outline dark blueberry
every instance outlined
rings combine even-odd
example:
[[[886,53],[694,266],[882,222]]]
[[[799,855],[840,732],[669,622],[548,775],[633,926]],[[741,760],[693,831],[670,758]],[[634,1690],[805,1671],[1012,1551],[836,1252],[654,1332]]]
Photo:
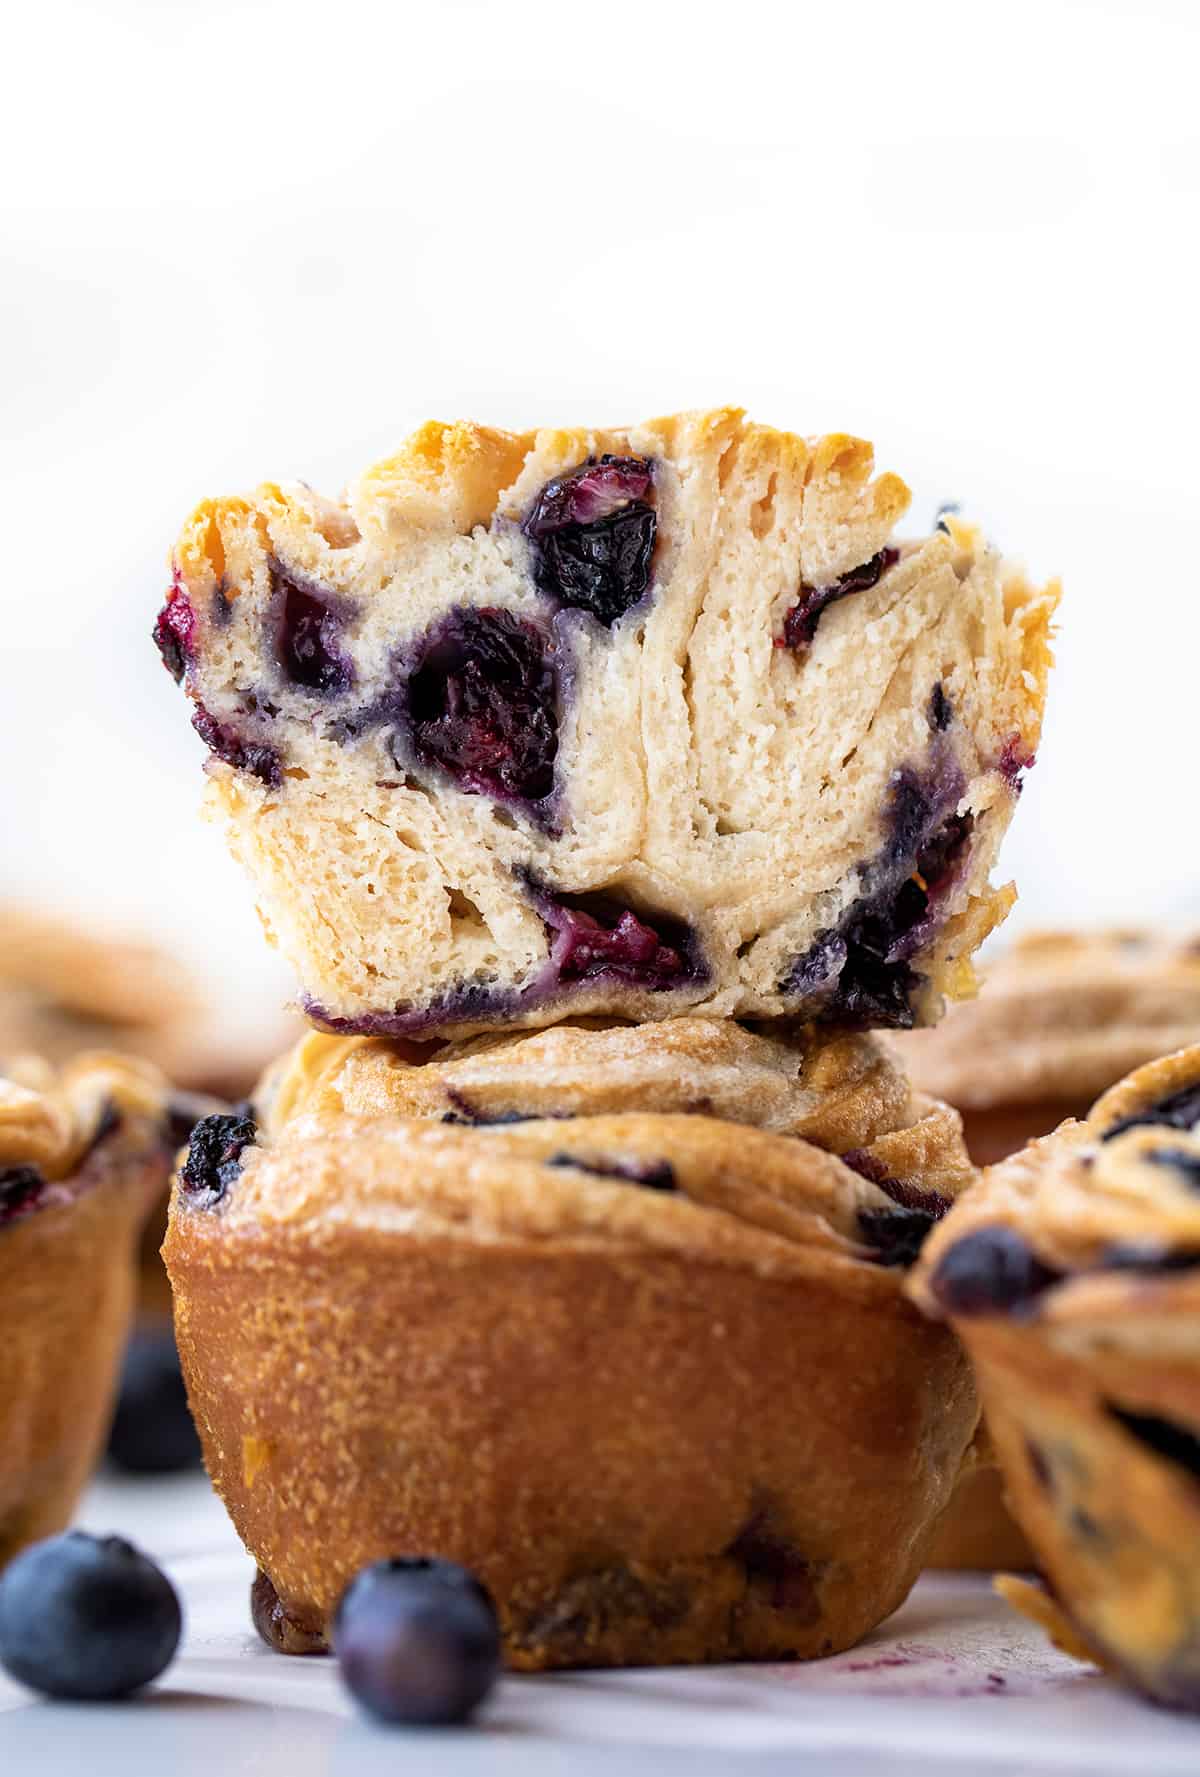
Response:
[[[198,1467],[201,1461],[200,1445],[189,1408],[173,1334],[169,1327],[136,1329],[126,1351],[117,1402],[108,1442],[108,1457],[119,1468],[131,1474],[167,1474]]]
[[[253,1118],[237,1113],[223,1113],[206,1116],[193,1129],[187,1156],[179,1175],[181,1188],[199,1207],[208,1208],[221,1200],[240,1174],[244,1149],[256,1140],[256,1126]]]
[[[949,535],[949,526],[944,521],[949,517],[958,515],[961,503],[954,501],[941,502],[936,511],[934,527],[936,531]]]
[[[1117,1243],[1105,1249],[1100,1265],[1100,1269],[1130,1270],[1148,1273],[1186,1271],[1200,1266],[1200,1251],[1193,1249],[1170,1249],[1158,1241]]]
[[[0,1169],[0,1226],[16,1221],[33,1212],[38,1206],[46,1187],[45,1177],[36,1165],[25,1164]]]
[[[1159,1126],[1189,1131],[1200,1126],[1200,1081],[1179,1090],[1141,1111],[1125,1116],[1105,1131],[1100,1139],[1107,1141],[1133,1128]]]
[[[950,1208],[951,1200],[942,1194],[891,1176],[884,1162],[865,1150],[858,1149],[848,1151],[840,1156],[843,1163],[861,1176],[876,1184],[902,1209],[921,1211],[934,1220],[941,1218]]]
[[[177,683],[181,681],[185,670],[191,658],[196,618],[189,600],[177,581],[169,591],[164,605],[158,615],[153,632],[153,639],[165,666]]]
[[[1151,1163],[1169,1168],[1178,1174],[1190,1189],[1200,1191],[1200,1152],[1176,1148],[1163,1148],[1148,1152],[1143,1157]]]
[[[532,548],[534,578],[538,588],[568,607],[585,609],[608,628],[644,597],[649,583],[657,524],[656,513],[647,500],[652,488],[652,465],[645,459],[604,456],[545,484],[521,527]]]
[[[342,1597],[334,1621],[333,1642],[343,1680],[353,1696],[371,1714],[386,1722],[429,1726],[458,1724],[467,1720],[492,1688],[500,1669],[500,1634],[495,1608],[486,1589],[468,1570],[445,1560],[397,1559],[373,1564],[358,1574]]]
[[[172,1661],[181,1636],[182,1618],[178,1596],[162,1571],[123,1539],[72,1532],[34,1545],[16,1557],[0,1579],[0,1663],[14,1680],[53,1698],[92,1701],[123,1699],[154,1681]]]
[[[928,718],[931,728],[938,732],[943,732],[949,727],[953,717],[952,705],[944,689],[942,682],[938,681],[934,686],[930,699]]]
[[[962,791],[957,771],[934,767],[924,778],[907,768],[893,773],[884,814],[888,837],[881,852],[862,872],[863,892],[837,926],[818,933],[809,951],[795,962],[780,989],[790,997],[817,1001],[815,1021],[867,1028],[910,1028],[914,1021],[914,999],[923,982],[909,960],[928,942],[936,922],[938,905],[957,878],[973,829],[972,816],[946,812]]]
[[[1036,755],[1030,751],[1020,735],[1012,735],[1005,743],[997,763],[997,769],[1014,795],[1019,795],[1023,787],[1024,773],[1036,765]]]
[[[1039,1485],[1045,1492],[1053,1491],[1053,1474],[1049,1460],[1042,1448],[1027,1437],[1025,1441],[1025,1455],[1031,1471]]]
[[[961,1238],[944,1253],[931,1276],[930,1287],[934,1297],[949,1314],[962,1316],[1007,1312],[1024,1307],[1044,1291],[1059,1282],[1064,1274],[1040,1261],[1024,1239],[1013,1230],[999,1226],[979,1230]]]
[[[829,606],[852,594],[875,586],[883,575],[899,558],[899,549],[888,547],[831,583],[821,586],[802,584],[799,599],[786,615],[783,628],[782,645],[794,651],[805,651],[813,644],[822,615]]]
[[[696,935],[687,924],[656,913],[642,916],[612,895],[603,893],[572,895],[547,888],[526,872],[521,880],[552,936],[549,972],[554,984],[570,985],[585,980],[608,979],[657,992],[706,978]]]
[[[271,607],[275,654],[282,673],[292,685],[320,693],[341,693],[349,689],[354,679],[354,665],[342,648],[343,630],[355,611],[350,602],[311,586],[273,561],[270,569],[272,593]]]
[[[575,1169],[596,1176],[624,1181],[646,1189],[662,1192],[674,1192],[678,1189],[674,1167],[666,1161],[640,1163],[623,1161],[603,1162],[581,1159],[563,1150],[551,1156],[545,1163],[550,1167]]]
[[[787,1612],[802,1623],[817,1622],[821,1613],[815,1581],[822,1567],[805,1559],[796,1548],[772,1529],[765,1513],[755,1516],[729,1547],[727,1554],[741,1565],[750,1581],[765,1591],[773,1609]]]
[[[478,1110],[466,1096],[453,1087],[446,1087],[446,1096],[453,1108],[443,1114],[441,1122],[468,1127],[489,1127],[515,1124],[534,1119],[535,1113],[503,1112],[485,1112]]]
[[[558,691],[550,641],[537,626],[501,608],[483,608],[454,611],[433,628],[421,642],[404,694],[411,747],[418,760],[445,769],[465,792],[535,803],[551,795],[558,744]]]
[[[872,1248],[877,1262],[887,1267],[909,1267],[916,1261],[927,1234],[938,1219],[927,1210],[896,1207],[889,1209],[865,1209],[859,1211],[858,1220],[863,1242]]]
[[[282,783],[282,764],[277,750],[266,744],[246,740],[230,725],[221,723],[199,704],[191,719],[193,727],[212,752],[226,763],[257,778],[270,789],[278,789]]]
[[[201,1119],[222,1109],[221,1102],[203,1094],[174,1091],[167,1102],[164,1121],[164,1139],[171,1152],[175,1153],[189,1142],[193,1129]]]
[[[251,1586],[250,1603],[252,1623],[263,1642],[275,1651],[292,1656],[326,1654],[329,1650],[326,1638],[317,1630],[309,1629],[291,1617],[282,1605],[273,1583],[265,1572],[258,1570]]]
[[[518,995],[515,991],[488,983],[468,981],[455,985],[427,1004],[415,1006],[398,1003],[389,1010],[372,1010],[350,1017],[333,1014],[311,997],[304,997],[303,1008],[310,1021],[321,1029],[341,1035],[401,1037],[423,1037],[452,1022],[493,1022],[509,1018],[535,995]]]
[[[1200,1479],[1200,1435],[1191,1429],[1159,1416],[1128,1411],[1108,1402],[1106,1410],[1128,1433],[1158,1454]]]

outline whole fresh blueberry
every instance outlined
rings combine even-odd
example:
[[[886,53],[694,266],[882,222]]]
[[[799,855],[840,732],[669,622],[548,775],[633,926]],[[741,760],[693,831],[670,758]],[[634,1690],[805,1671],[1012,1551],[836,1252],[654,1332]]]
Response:
[[[367,1711],[383,1721],[413,1725],[450,1725],[465,1722],[492,1688],[500,1668],[500,1638],[495,1606],[483,1585],[465,1568],[444,1560],[399,1558],[375,1563],[358,1574],[343,1596],[334,1621],[333,1642],[345,1686]]]
[[[118,1537],[99,1538],[76,1531],[34,1545],[16,1557],[0,1579],[0,1664],[12,1679],[53,1698],[92,1701],[123,1699],[152,1682],[166,1669],[177,1651],[183,1618],[175,1590],[160,1569],[131,1545]]]
[[[201,1460],[200,1444],[189,1408],[173,1334],[169,1327],[136,1330],[126,1351],[119,1392],[108,1444],[109,1459],[118,1467],[131,1474],[167,1474],[198,1467]]]

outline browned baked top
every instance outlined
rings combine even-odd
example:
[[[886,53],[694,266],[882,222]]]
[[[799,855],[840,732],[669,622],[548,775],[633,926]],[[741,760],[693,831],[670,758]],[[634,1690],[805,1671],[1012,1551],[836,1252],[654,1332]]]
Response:
[[[1113,1342],[1133,1337],[1145,1349],[1177,1354],[1200,1345],[1193,1313],[1200,1308],[1200,1045],[1146,1064],[1099,1099],[1086,1121],[1073,1121],[984,1173],[980,1183],[952,1210],[929,1240],[910,1284],[914,1296],[925,1309],[955,1319],[1002,1316],[1072,1328],[1071,1337]]]

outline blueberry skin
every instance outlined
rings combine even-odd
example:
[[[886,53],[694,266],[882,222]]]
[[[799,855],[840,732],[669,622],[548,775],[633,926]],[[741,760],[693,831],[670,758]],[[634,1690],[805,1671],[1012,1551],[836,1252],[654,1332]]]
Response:
[[[333,1643],[344,1684],[368,1713],[385,1722],[418,1726],[444,1726],[464,1723],[491,1690],[500,1669],[500,1636],[495,1607],[484,1586],[467,1570],[449,1561],[401,1558],[368,1565],[351,1583],[340,1602],[334,1622]]]
[[[160,1569],[122,1538],[98,1538],[76,1531],[34,1545],[15,1558],[0,1579],[0,1665],[16,1681],[51,1698],[101,1702],[127,1697],[158,1678],[175,1656],[182,1630],[182,1612],[175,1590]]]
[[[169,1327],[136,1330],[127,1348],[113,1422],[109,1433],[108,1456],[117,1467],[130,1474],[170,1474],[200,1467],[201,1448],[190,1411],[174,1339]]]

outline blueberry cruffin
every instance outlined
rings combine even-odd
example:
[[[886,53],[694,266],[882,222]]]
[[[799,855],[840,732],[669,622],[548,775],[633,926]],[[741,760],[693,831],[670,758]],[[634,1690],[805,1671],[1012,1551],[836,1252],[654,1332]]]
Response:
[[[254,880],[266,928],[299,974],[311,1021],[339,1033],[421,1036],[540,1025],[593,1013],[656,1021],[690,1009],[737,1018],[788,1016],[858,1028],[906,1027],[936,1018],[944,996],[971,990],[970,955],[1010,904],[987,880],[1039,737],[1055,591],[1034,589],[969,527],[951,519],[920,541],[893,537],[909,495],[895,475],[874,476],[871,447],[845,435],[804,441],[722,408],[614,431],[550,430],[521,434],[430,422],[335,504],[296,483],[202,504],[183,527],[155,637],[164,662],[192,698],[194,725],[210,751],[208,803]]]
[[[169,1175],[165,1081],[151,1065],[98,1052],[79,1056],[60,1070],[28,1057],[0,1075],[0,1384],[0,1568],[22,1547],[64,1528],[104,1439],[134,1295],[140,1229]]]
[[[1085,1122],[1069,1123],[998,1166],[949,1214],[925,1247],[911,1286],[921,1307],[952,1322],[974,1359],[992,1437],[1004,1470],[1009,1501],[1036,1554],[1045,1589],[1014,1579],[1002,1583],[1011,1601],[1045,1624],[1062,1644],[1096,1660],[1159,1702],[1200,1711],[1200,1142],[1200,1046],[1142,1067],[1100,1099]]]
[[[916,1085],[961,1109],[968,1148],[977,1164],[993,1164],[1069,1119],[1085,1118],[1094,1100],[1132,1069],[1200,1039],[1200,941],[1132,928],[1089,931],[1043,931],[1027,935],[987,967],[979,997],[953,1007],[939,1026],[891,1038]],[[963,1484],[939,1531],[932,1556],[935,1565],[1024,1568],[1032,1564],[1032,1554],[1004,1505],[999,1470],[982,1462]]]
[[[698,1017],[672,1023],[667,1066],[658,1065],[645,1029],[588,1025],[461,1044],[422,1064],[394,1042],[313,1036],[272,1072],[256,1122],[230,1115],[199,1124],[174,1194],[165,1254],[175,1293],[180,1351],[210,1473],[260,1571],[253,1600],[259,1630],[281,1651],[315,1652],[330,1644],[338,1601],[357,1572],[374,1562],[421,1555],[461,1564],[496,1600],[506,1662],[517,1669],[816,1656],[850,1646],[898,1605],[913,1582],[976,1429],[977,1405],[965,1355],[952,1333],[923,1319],[904,1297],[903,1278],[928,1231],[973,1176],[955,1114],[914,1096],[870,1037],[799,1034],[792,1043]],[[755,1093],[772,1128],[752,1127]]]

